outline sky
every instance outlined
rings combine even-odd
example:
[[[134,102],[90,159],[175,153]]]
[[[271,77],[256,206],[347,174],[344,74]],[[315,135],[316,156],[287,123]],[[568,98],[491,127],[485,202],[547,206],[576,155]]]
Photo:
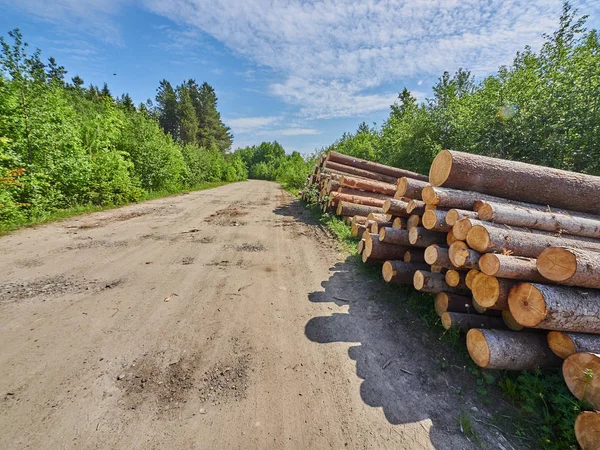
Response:
[[[332,143],[345,132],[354,132],[361,122],[381,124],[389,114],[389,107],[405,86],[422,102],[431,94],[431,88],[444,71],[454,72],[460,67],[468,69],[479,79],[494,73],[500,65],[510,64],[516,52],[528,45],[537,51],[543,41],[542,35],[556,30],[562,5],[560,0],[176,0],[0,0],[0,35],[19,27],[30,46],[41,48],[44,59],[53,56],[68,70],[68,78],[79,74],[87,84],[101,85],[106,81],[113,94],[129,93],[137,104],[154,98],[159,81],[165,78],[175,85],[189,78],[207,82],[215,88],[223,121],[233,130],[235,148],[276,140],[289,152],[309,153]],[[600,28],[600,0],[579,0],[571,2],[583,14],[589,15],[588,28]]]

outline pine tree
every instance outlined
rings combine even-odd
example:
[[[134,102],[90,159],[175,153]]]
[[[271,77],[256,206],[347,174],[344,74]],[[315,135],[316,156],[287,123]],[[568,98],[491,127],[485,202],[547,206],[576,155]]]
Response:
[[[217,98],[214,89],[208,83],[204,82],[201,86],[198,94],[201,108],[198,117],[199,124],[198,139],[199,144],[208,147],[213,144],[217,146],[222,152],[226,152],[231,146],[233,140],[229,127],[226,127],[221,120],[220,114],[217,109]]]
[[[178,113],[179,123],[179,140],[180,140],[186,143],[196,143],[198,131],[198,121],[194,107],[188,90],[185,85],[177,86]]]
[[[72,84],[76,91],[80,92],[82,89],[83,84],[84,86],[84,80],[78,75],[75,76],[71,78]]]
[[[159,122],[165,133],[170,133],[175,139],[178,135],[178,122],[179,124],[177,97],[175,91],[169,81],[164,79],[160,81],[156,96],[156,111]]]
[[[100,95],[103,97],[108,98],[112,98],[111,92],[110,91],[106,82],[103,85],[101,92],[100,90]]]
[[[54,57],[48,58],[49,64],[47,65],[47,69],[46,74],[47,78],[50,83],[55,83],[61,86],[64,86],[64,78],[67,72],[64,67],[57,64]]]

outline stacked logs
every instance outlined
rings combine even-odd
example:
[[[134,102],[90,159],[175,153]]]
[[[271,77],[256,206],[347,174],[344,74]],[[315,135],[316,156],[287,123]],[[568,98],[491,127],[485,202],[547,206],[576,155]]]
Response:
[[[351,223],[353,234],[361,239],[358,247],[363,263],[381,263],[385,282],[411,285],[419,291],[435,294],[435,307],[443,326],[466,332],[467,351],[478,366],[490,369],[525,370],[563,365],[563,375],[571,393],[600,410],[600,199],[600,177],[452,151],[442,151],[432,163],[428,178],[411,173],[377,171],[375,166],[330,152],[315,173],[330,174],[327,183],[340,194],[328,197],[328,206]],[[600,435],[600,413],[585,412],[577,420],[576,435],[583,448],[595,448],[586,443]],[[356,168],[350,176],[341,173],[344,164]],[[380,176],[398,176],[394,183]]]

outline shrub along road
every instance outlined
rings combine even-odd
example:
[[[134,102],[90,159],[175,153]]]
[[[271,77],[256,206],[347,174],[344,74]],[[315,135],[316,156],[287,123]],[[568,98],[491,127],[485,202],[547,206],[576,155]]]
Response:
[[[301,205],[275,183],[251,181],[147,202],[16,232],[0,238],[0,448],[375,448],[475,448],[484,443],[512,447],[495,429],[474,421],[462,425],[473,425],[477,437],[462,435],[456,418],[468,414],[486,422],[491,414],[474,394],[464,370],[441,370],[436,361],[448,355],[433,333],[425,332],[404,307],[393,306],[387,286],[360,272]]]

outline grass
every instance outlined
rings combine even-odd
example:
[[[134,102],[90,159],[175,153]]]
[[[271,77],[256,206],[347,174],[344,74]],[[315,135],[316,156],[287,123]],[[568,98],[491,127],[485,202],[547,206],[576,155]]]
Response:
[[[443,331],[439,340],[446,343],[455,350],[448,359],[437,361],[441,371],[447,370],[458,365],[466,367],[473,380],[482,404],[490,405],[497,396],[510,404],[499,409],[487,426],[510,430],[507,434],[520,439],[524,446],[552,450],[577,448],[573,427],[578,413],[588,408],[575,399],[569,391],[559,368],[542,370],[517,372],[486,370],[480,368],[474,364],[468,354],[464,337],[455,329]],[[395,301],[405,303],[418,315],[423,327],[440,332],[440,320],[435,312],[431,295],[417,292],[412,287],[391,285],[385,283],[386,289],[393,290]],[[316,205],[307,204],[307,208],[321,224],[337,237],[350,256],[359,262],[356,247],[358,239],[352,237],[348,226],[334,215],[322,213]],[[470,416],[463,412],[456,418],[458,426],[464,434],[476,438]],[[358,271],[374,279],[381,280],[381,271],[379,266],[358,264]]]
[[[155,191],[146,193],[138,202],[134,202],[121,204],[99,205],[90,204],[78,205],[66,209],[62,209],[45,212],[24,222],[14,223],[0,223],[0,236],[20,228],[37,226],[43,224],[62,220],[79,215],[108,210],[118,208],[132,204],[165,197],[214,188],[231,183],[232,182],[219,181],[215,182],[207,182],[199,184],[191,188],[175,191]]]

